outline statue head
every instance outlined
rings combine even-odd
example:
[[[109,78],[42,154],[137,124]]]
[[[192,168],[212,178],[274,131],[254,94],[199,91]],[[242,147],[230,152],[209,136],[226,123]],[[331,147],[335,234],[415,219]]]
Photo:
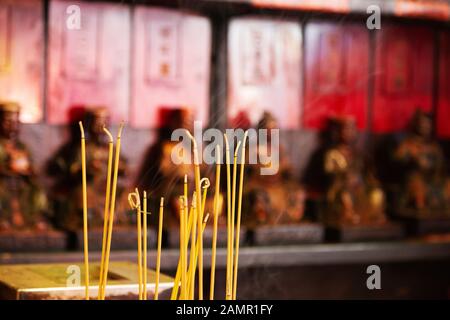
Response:
[[[271,142],[272,134],[271,130],[274,129],[279,129],[279,127],[277,119],[269,112],[265,111],[262,116],[257,125],[257,129],[266,129],[267,131],[267,142],[269,143]]]
[[[186,129],[192,132],[193,130],[193,122],[191,113],[188,108],[178,107],[161,107],[158,112],[159,121],[158,125],[160,138],[162,140],[170,140],[173,131],[177,129]]]
[[[0,102],[0,137],[8,139],[14,139],[18,136],[20,128],[20,122],[19,118],[20,114],[20,108],[19,104],[12,102]]]
[[[431,115],[420,109],[416,109],[416,110],[410,122],[410,128],[411,132],[420,137],[425,138],[427,139],[431,137],[433,132],[433,124]]]
[[[272,113],[265,111],[262,116],[257,125],[258,129],[265,129],[269,130],[273,129],[277,129],[279,128],[277,119],[272,115]]]
[[[350,144],[354,143],[357,137],[356,123],[354,118],[350,116],[341,116],[339,117],[333,117],[329,119],[328,128],[330,138],[333,143],[344,144]]]
[[[91,139],[98,142],[102,140],[101,136],[102,137],[106,137],[104,135],[103,127],[109,125],[110,116],[107,108],[102,106],[90,106],[92,107],[87,107],[84,116],[84,121],[86,124],[88,133]]]

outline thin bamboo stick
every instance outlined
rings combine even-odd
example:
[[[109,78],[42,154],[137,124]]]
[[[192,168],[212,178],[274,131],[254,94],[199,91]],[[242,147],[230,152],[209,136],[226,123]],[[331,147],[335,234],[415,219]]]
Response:
[[[105,260],[107,239],[108,227],[108,221],[110,200],[111,184],[112,165],[113,157],[113,138],[111,134],[105,126],[103,126],[103,130],[107,135],[109,139],[109,144],[108,160],[107,173],[106,190],[104,212],[104,224],[103,229],[102,250],[101,261],[100,274],[98,295],[98,299],[101,300],[104,295],[105,288],[104,271]]]
[[[170,300],[176,300],[178,296],[178,291],[180,283],[181,273],[181,259],[179,259],[177,267],[177,270],[174,282],[174,286],[173,286]],[[196,221],[191,219],[189,219],[188,233],[190,233],[192,228],[196,226]],[[192,212],[195,211],[191,206],[191,210],[190,217],[192,217]],[[195,191],[193,197],[195,200],[195,193],[196,195]],[[194,206],[194,201],[193,204]]]
[[[194,138],[188,130],[186,130],[187,134],[191,140],[193,145],[194,164],[195,187],[197,194],[197,224],[198,234],[197,241],[199,244],[199,248],[202,247],[202,242],[200,241],[201,229],[203,220],[202,213],[201,193],[200,174],[199,158],[197,144]],[[203,298],[203,269],[202,260],[200,260],[198,264],[198,269],[199,275],[198,273],[199,283],[199,299],[202,300]]]
[[[147,233],[148,229],[147,218],[147,194],[145,190],[143,193],[143,248],[143,261],[142,265],[143,281],[143,300],[147,300],[148,299],[147,290],[147,279],[148,275],[147,268],[147,248],[148,238]]]
[[[88,231],[87,194],[86,169],[86,156],[85,137],[84,130],[81,120],[79,123],[81,134],[81,149],[82,171],[82,182],[83,204],[83,230],[84,252],[85,290],[85,299],[89,301],[89,270],[88,235]]]
[[[104,288],[106,288],[109,265],[110,253],[112,237],[113,225],[115,209],[115,204],[117,187],[119,164],[120,159],[121,141],[121,136],[124,125],[123,121],[119,127],[117,137],[116,144],[114,169],[113,178],[110,207],[109,208],[110,211],[108,219],[108,226],[107,245],[105,255],[105,263],[103,273],[103,284]],[[102,293],[102,299],[105,299],[105,289]]]
[[[154,300],[158,300],[159,290],[160,267],[161,257],[162,235],[163,218],[164,204],[164,199],[165,198],[161,197],[160,204],[159,218],[158,231],[157,250],[156,271],[155,285]]]
[[[240,228],[241,222],[241,215],[242,199],[243,189],[244,171],[245,161],[246,153],[245,155],[246,148],[245,148],[248,131],[246,131],[243,138],[242,147],[241,158],[240,175],[239,190],[238,201],[237,216],[236,239],[236,243],[234,261],[233,287],[233,300],[236,300],[237,290],[238,267],[239,255]]]
[[[227,247],[226,278],[226,290],[225,294],[226,300],[230,300],[232,296],[231,284],[232,274],[232,252],[233,248],[231,244],[231,238],[232,240],[231,231],[231,187],[230,158],[230,151],[228,139],[226,134],[224,134],[225,148],[226,169],[227,183]]]
[[[219,210],[220,181],[220,149],[218,145],[216,148],[216,171],[214,203],[214,216],[213,231],[212,248],[211,263],[210,286],[210,300],[214,299],[215,274],[216,258],[217,233]]]

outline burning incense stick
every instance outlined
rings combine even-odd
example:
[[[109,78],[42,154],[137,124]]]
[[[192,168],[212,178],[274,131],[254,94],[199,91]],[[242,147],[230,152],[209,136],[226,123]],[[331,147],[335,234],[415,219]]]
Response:
[[[108,219],[108,224],[107,245],[105,255],[105,263],[103,273],[103,286],[102,299],[105,299],[105,294],[109,264],[110,254],[112,235],[114,216],[115,210],[115,205],[117,186],[119,165],[121,144],[121,136],[124,124],[123,122],[119,125],[118,133],[116,143],[114,170],[113,180],[112,187],[111,200],[109,208],[110,211]]]
[[[239,186],[238,205],[237,212],[236,243],[234,261],[233,287],[233,300],[236,300],[237,285],[238,269],[239,249],[240,233],[241,215],[242,199],[243,188],[244,172],[245,161],[246,153],[245,155],[246,148],[245,148],[248,131],[246,131],[243,138],[241,156],[240,177]],[[235,157],[236,159],[236,154]]]
[[[195,269],[194,264],[196,253],[196,238],[197,234],[196,230],[197,224],[197,211],[196,204],[197,200],[196,192],[194,192],[192,200],[192,213],[191,215],[193,223],[192,222],[191,241],[190,257],[189,266],[189,273],[188,271],[189,277],[188,283],[189,293],[189,299],[193,299],[194,294],[195,282],[195,275],[196,267]]]
[[[230,244],[231,248],[230,261],[231,266],[230,267],[230,279],[229,277],[230,283],[229,290],[231,290],[227,293],[232,295],[228,298],[230,299],[232,298],[233,288],[233,271],[234,251],[235,225],[235,216],[236,200],[237,166],[237,157],[241,143],[241,141],[239,141],[236,148],[234,153],[233,164],[233,172],[232,189],[231,212],[231,226],[230,237],[231,235]]]
[[[111,181],[111,176],[113,156],[113,138],[110,132],[103,125],[103,130],[107,135],[109,139],[109,146],[108,161],[107,174],[105,203],[104,212],[104,225],[103,229],[102,250],[99,286],[98,295],[98,299],[101,300],[104,296],[103,292],[105,291],[105,285],[106,281],[103,279],[104,273],[106,242],[107,244],[108,223],[109,209]]]
[[[86,170],[86,156],[85,137],[84,130],[81,120],[79,123],[81,134],[81,149],[82,171],[82,181],[83,203],[83,230],[84,252],[85,279],[85,299],[89,301],[89,267],[88,244],[88,224],[87,209],[88,211],[87,204],[87,193]]]
[[[173,287],[171,295],[171,300],[176,300],[178,296],[178,289],[180,284],[181,272],[181,259],[179,259],[177,267],[177,270],[174,283],[174,287]],[[188,229],[188,233],[190,233],[192,228],[196,226],[196,221],[190,218],[189,221]],[[191,210],[190,217],[192,217],[192,212],[195,211],[193,207],[191,207]],[[195,200],[193,200],[192,206],[195,206]],[[194,191],[193,199],[195,199],[195,195],[196,193]]]
[[[212,250],[211,263],[210,286],[210,300],[214,299],[215,270],[216,260],[216,255],[217,233],[217,229],[219,212],[219,208],[220,182],[220,149],[218,145],[216,148],[216,173],[214,203],[214,217],[213,215],[214,220],[213,229]]]
[[[231,299],[232,295],[231,286],[232,280],[231,282],[232,271],[231,273],[232,267],[231,269],[232,263],[232,252],[233,248],[231,244],[231,185],[230,162],[230,152],[228,139],[226,134],[224,134],[225,146],[226,147],[225,152],[226,163],[227,183],[227,252],[226,275],[226,291],[225,296],[227,300]]]
[[[187,292],[186,287],[187,289],[186,268],[187,265],[186,260],[186,234],[185,236],[186,230],[186,221],[185,223],[186,215],[186,211],[185,207],[186,205],[186,201],[184,197],[180,197],[180,248],[181,270],[181,290],[180,299],[185,300]]]
[[[158,300],[159,290],[160,267],[161,255],[162,235],[163,219],[164,203],[164,199],[165,198],[161,197],[160,204],[159,218],[158,231],[157,250],[156,271],[155,285],[154,300]]]
[[[145,190],[143,193],[143,263],[142,267],[143,279],[143,300],[147,300],[147,248],[147,244],[148,240],[147,233],[148,226],[147,225],[147,194]]]
[[[193,268],[195,270],[197,266],[197,264],[199,253],[200,247],[198,242],[195,247],[195,249],[194,254],[195,252]],[[202,223],[201,231],[204,231],[205,228],[209,217],[209,212],[205,217]],[[192,295],[190,297],[191,300],[194,300],[194,291],[192,291]],[[194,283],[191,287],[195,287]]]
[[[199,250],[198,258],[199,272],[199,300],[203,300],[203,238],[204,230],[200,229],[198,234]],[[204,212],[207,194],[208,189],[210,185],[210,182],[208,178],[202,178],[200,182],[201,188],[203,189],[202,202],[202,208],[200,216],[202,217],[204,216]],[[202,220],[205,221],[205,219]]]
[[[134,194],[133,192],[128,195],[128,201],[131,208],[136,210],[137,218],[137,237],[138,247],[137,251],[138,259],[138,284],[139,300],[142,300],[143,296],[142,273],[142,237],[141,230],[142,232],[141,219],[141,209],[140,196],[138,191],[136,187]]]
[[[203,210],[201,200],[201,192],[200,175],[199,158],[197,144],[194,138],[188,130],[186,130],[187,134],[191,140],[193,145],[194,163],[195,187],[197,194],[197,221],[198,237],[197,241],[199,244],[200,252],[202,252],[202,242],[200,238],[203,219],[202,214]],[[199,299],[202,300],[203,298],[203,287],[202,289],[203,281],[203,266],[202,261],[203,260],[199,259],[198,267],[199,287]]]

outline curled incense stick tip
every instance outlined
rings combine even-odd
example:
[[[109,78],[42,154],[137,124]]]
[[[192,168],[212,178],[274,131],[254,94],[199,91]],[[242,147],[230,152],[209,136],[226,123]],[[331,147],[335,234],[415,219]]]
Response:
[[[120,139],[121,137],[124,126],[124,124],[125,124],[123,120],[122,120],[119,126],[118,132],[117,139]]]
[[[110,144],[111,143],[113,143],[113,139],[112,135],[108,129],[107,129],[105,125],[103,125],[103,130],[108,136]]]
[[[164,197],[161,197],[160,202],[160,207],[163,207],[164,205]]]
[[[81,133],[81,138],[84,139],[85,137],[84,130],[83,126],[82,121],[79,121],[79,125]]]
[[[248,135],[248,130],[246,130],[244,134],[243,141],[242,140],[243,150],[245,150],[246,146],[246,142]]]
[[[137,209],[140,205],[139,193],[135,192],[128,194],[128,201],[132,209]]]
[[[206,224],[209,218],[209,214],[208,212],[204,218],[203,223]]]
[[[204,189],[209,188],[210,184],[210,182],[208,178],[205,177],[200,180],[200,185],[205,184],[201,187]]]

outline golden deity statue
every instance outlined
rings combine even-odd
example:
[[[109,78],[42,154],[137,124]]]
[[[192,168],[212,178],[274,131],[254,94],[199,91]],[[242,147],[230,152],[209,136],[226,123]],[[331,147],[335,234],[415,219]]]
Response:
[[[324,217],[327,222],[334,224],[375,224],[384,223],[386,219],[384,211],[385,207],[385,196],[374,174],[373,169],[369,166],[368,161],[356,147],[357,132],[354,119],[349,117],[334,118],[329,120],[328,133],[329,140],[325,149],[323,160],[323,176],[326,177],[326,182],[324,208]]]
[[[39,185],[36,173],[34,169],[30,152],[24,143],[19,140],[20,123],[19,119],[20,111],[19,105],[15,103],[0,103],[0,231],[31,229],[38,230],[48,229],[47,217],[48,211],[46,195]]]

